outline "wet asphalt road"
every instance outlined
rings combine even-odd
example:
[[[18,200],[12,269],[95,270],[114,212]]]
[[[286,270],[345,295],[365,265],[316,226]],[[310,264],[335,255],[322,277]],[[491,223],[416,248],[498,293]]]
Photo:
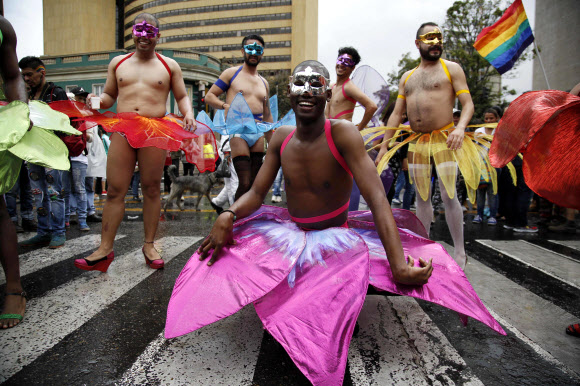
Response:
[[[102,275],[76,270],[71,261],[91,254],[100,233],[100,224],[91,223],[91,232],[82,233],[73,225],[66,235],[71,250],[41,258],[47,249],[21,249],[21,267],[26,261],[23,283],[29,295],[29,307],[24,324],[10,333],[0,332],[0,350],[4,359],[0,367],[0,379],[8,385],[153,384],[186,384],[299,385],[308,383],[278,343],[264,331],[251,306],[240,313],[185,337],[167,341],[162,338],[167,304],[176,278],[184,265],[208,232],[217,216],[203,197],[199,211],[195,211],[193,197],[187,196],[183,213],[175,207],[161,218],[157,238],[163,251],[174,256],[161,271],[146,270],[137,263],[125,267],[127,271]],[[504,338],[475,320],[463,327],[455,313],[424,301],[370,294],[358,322],[362,328],[351,345],[344,385],[396,384],[575,385],[580,384],[580,339],[564,335],[564,326],[580,321],[580,244],[577,248],[578,235],[560,235],[546,232],[530,235],[515,235],[503,228],[471,223],[472,213],[465,213],[466,250],[470,258],[466,273],[479,295],[508,333]],[[116,256],[126,255],[140,262],[139,250],[143,240],[141,204],[126,197],[127,209],[115,247]],[[528,258],[530,253],[517,257],[521,242],[524,247],[556,254],[570,265],[569,273],[559,274]],[[442,213],[431,228],[431,239],[452,245]],[[530,214],[532,223],[538,220],[537,214]]]

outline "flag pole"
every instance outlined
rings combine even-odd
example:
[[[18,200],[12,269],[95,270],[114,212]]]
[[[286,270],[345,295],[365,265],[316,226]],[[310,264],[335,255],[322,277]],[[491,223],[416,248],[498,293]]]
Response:
[[[547,87],[549,89],[551,89],[546,72],[543,62],[541,57],[540,52],[536,43],[536,39],[534,37],[534,48],[536,53],[537,53],[542,70],[546,81]]]

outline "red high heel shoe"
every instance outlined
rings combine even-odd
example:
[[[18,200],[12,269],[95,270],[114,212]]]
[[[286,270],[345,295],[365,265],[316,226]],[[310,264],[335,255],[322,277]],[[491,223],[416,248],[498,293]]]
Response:
[[[143,255],[145,259],[146,264],[151,268],[154,269],[159,269],[164,268],[164,260],[160,259],[154,260],[149,260],[145,253],[144,248],[143,246],[142,251]]]
[[[73,264],[78,268],[82,270],[89,271],[95,271],[107,272],[109,266],[114,259],[114,251],[111,251],[108,255],[104,257],[94,261],[90,261],[84,258],[82,259],[76,259]]]

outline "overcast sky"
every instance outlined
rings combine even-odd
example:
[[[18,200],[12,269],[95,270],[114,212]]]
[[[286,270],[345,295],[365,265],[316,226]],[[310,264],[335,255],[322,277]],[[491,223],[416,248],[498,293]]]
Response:
[[[414,42],[416,30],[421,23],[428,21],[443,23],[447,9],[453,4],[454,0],[441,0],[437,1],[423,0],[319,0],[319,13],[318,60],[325,64],[331,72],[332,78],[335,78],[334,68],[338,47],[350,45],[357,48],[362,58],[361,64],[370,65],[386,78],[388,73],[397,70],[397,64],[404,53],[411,52],[413,57],[419,57]],[[14,25],[18,38],[17,54],[19,58],[29,55],[43,55],[42,8],[42,0],[4,0],[5,16]],[[520,93],[531,89],[532,81],[532,62],[528,61],[520,66],[517,71],[511,71],[504,75],[503,82]],[[535,0],[522,0],[531,25],[534,29],[535,13]]]

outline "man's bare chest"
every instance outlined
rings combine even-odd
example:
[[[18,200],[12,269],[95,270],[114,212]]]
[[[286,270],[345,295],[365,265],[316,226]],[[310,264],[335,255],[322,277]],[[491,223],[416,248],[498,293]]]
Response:
[[[116,72],[117,83],[120,88],[139,85],[154,89],[164,90],[170,88],[170,76],[168,70],[160,63],[154,63],[140,64],[128,63],[120,65]]]
[[[424,71],[415,71],[408,80],[405,85],[405,95],[408,97],[417,92],[438,92],[436,91],[451,92],[453,89],[449,80],[442,71],[432,71],[428,72]]]
[[[330,104],[333,106],[337,105],[341,105],[345,103],[352,103],[352,101],[348,100],[344,95],[342,86],[334,86],[332,90],[332,98],[331,96]]]
[[[251,98],[255,98],[261,100],[267,99],[267,92],[265,82],[263,82],[261,78],[257,77],[243,76],[245,75],[239,74],[234,80],[231,84],[229,91],[234,93],[234,95],[238,93],[242,93],[246,99]]]

